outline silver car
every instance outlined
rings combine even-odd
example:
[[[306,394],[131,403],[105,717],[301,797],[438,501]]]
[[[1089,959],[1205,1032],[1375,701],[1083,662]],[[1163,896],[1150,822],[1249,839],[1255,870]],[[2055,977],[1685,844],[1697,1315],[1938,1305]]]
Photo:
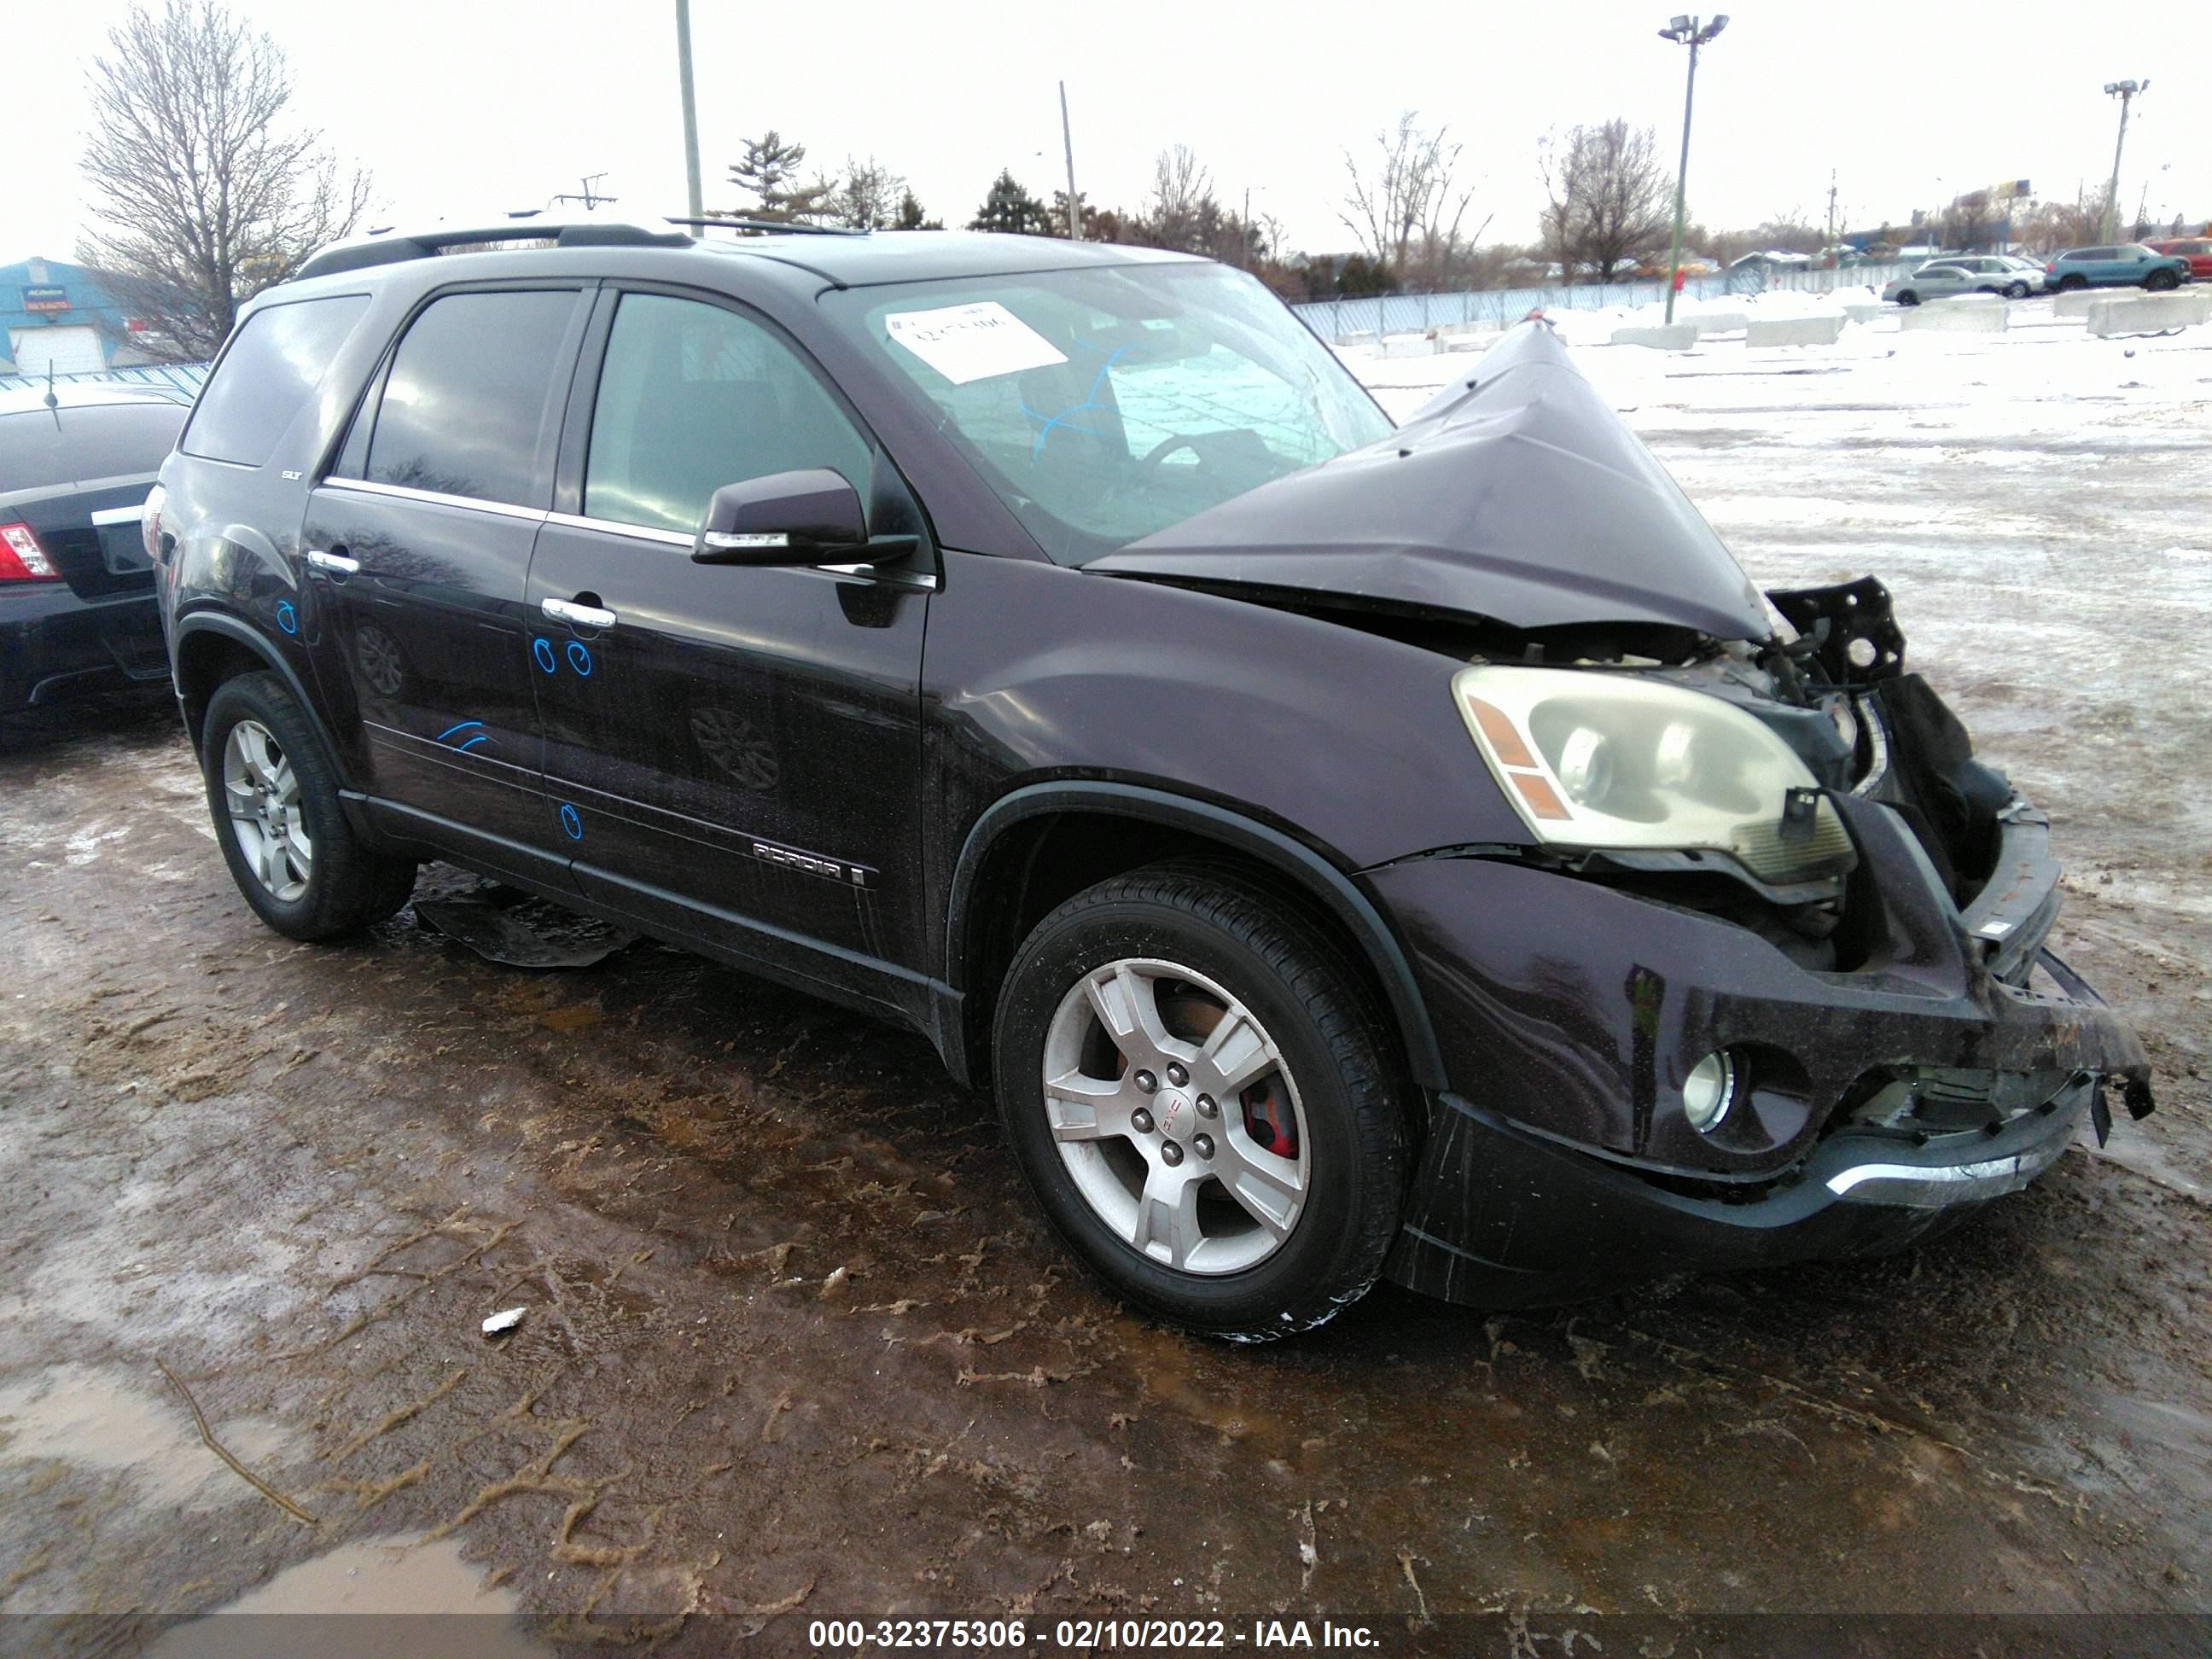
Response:
[[[2022,258],[2008,255],[1950,256],[1924,264],[1907,276],[1894,279],[1883,289],[1882,299],[1911,307],[1925,300],[1972,293],[1985,293],[2021,299],[2044,288],[2044,276],[2040,268]]]

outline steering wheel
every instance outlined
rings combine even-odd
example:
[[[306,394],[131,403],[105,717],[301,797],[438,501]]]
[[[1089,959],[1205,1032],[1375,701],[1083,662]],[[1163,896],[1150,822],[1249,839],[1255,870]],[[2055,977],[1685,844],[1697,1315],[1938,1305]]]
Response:
[[[1205,457],[1194,434],[1172,434],[1154,447],[1138,461],[1134,471],[1141,473],[1158,466],[1168,456],[1188,448],[1199,456],[1202,465]]]

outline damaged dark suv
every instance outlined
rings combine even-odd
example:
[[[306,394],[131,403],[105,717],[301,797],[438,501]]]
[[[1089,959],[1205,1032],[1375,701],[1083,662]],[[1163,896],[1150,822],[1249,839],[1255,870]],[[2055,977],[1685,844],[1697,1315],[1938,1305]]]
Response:
[[[2151,1105],[2142,1047],[2044,944],[2058,901],[2045,819],[1987,766],[1922,678],[1875,581],[1765,596],[1540,323],[1515,330],[1403,428],[1254,280],[1212,263],[1123,247],[943,234],[689,235],[602,224],[531,228],[532,249],[508,225],[342,245],[249,307],[147,507],[175,681],[231,872],[263,919],[295,939],[341,935],[404,905],[419,861],[441,858],[913,1028],[999,1104],[1014,1158],[1070,1248],[1133,1304],[1199,1330],[1257,1340],[1317,1325],[1382,1277],[1459,1301],[1497,1307],[1592,1293],[1662,1271],[1897,1249],[2033,1179],[2117,1091],[2138,1115]]]

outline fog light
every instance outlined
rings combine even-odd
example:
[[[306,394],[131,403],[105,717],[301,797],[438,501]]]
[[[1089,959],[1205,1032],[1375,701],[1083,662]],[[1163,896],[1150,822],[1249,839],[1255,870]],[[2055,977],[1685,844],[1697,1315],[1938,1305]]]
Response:
[[[1736,1084],[1736,1066],[1725,1050],[1709,1054],[1694,1066],[1683,1084],[1682,1095],[1686,1114],[1693,1128],[1708,1133],[1721,1122],[1731,1107]]]

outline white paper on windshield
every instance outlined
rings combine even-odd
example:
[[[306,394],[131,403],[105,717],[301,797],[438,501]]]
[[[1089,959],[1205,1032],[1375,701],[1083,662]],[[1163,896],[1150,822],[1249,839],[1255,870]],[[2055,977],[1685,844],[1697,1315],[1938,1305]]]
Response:
[[[1068,362],[1066,357],[1041,335],[998,302],[985,301],[926,311],[894,313],[885,319],[890,338],[911,351],[954,386]]]

